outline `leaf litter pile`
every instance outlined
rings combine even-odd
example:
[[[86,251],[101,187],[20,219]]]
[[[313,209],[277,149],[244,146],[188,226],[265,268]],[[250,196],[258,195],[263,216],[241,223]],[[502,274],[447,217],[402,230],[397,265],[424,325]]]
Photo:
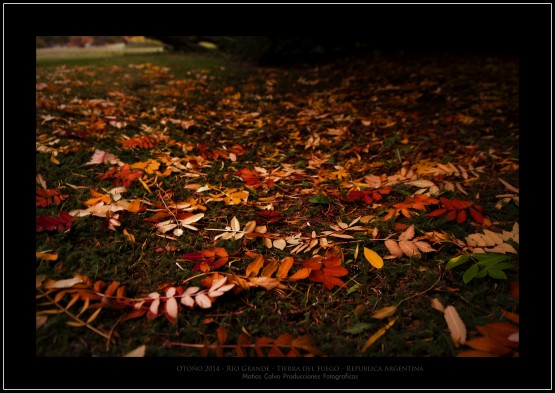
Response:
[[[437,57],[401,56],[345,59],[324,65],[282,68],[259,68],[233,63],[195,68],[161,58],[111,65],[38,67],[36,78],[36,314],[37,356],[366,356],[518,356],[519,141],[517,63],[506,59],[481,57]]]

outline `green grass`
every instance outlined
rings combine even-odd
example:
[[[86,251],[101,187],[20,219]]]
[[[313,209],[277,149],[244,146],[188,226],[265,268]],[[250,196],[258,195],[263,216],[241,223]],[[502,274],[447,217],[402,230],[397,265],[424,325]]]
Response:
[[[380,239],[400,234],[394,223],[414,225],[418,236],[431,231],[441,231],[461,239],[482,229],[477,225],[427,217],[421,210],[409,218],[400,216],[389,222],[381,219],[392,205],[413,194],[416,188],[397,183],[378,205],[344,202],[347,191],[342,181],[363,179],[367,175],[393,175],[401,169],[400,158],[414,164],[418,153],[437,161],[461,163],[483,153],[476,166],[487,164],[487,171],[477,181],[464,183],[467,193],[443,191],[441,196],[477,201],[493,223],[492,230],[510,230],[520,214],[513,202],[496,210],[497,195],[508,192],[495,179],[500,176],[518,188],[518,171],[500,171],[505,165],[485,154],[490,147],[501,150],[503,157],[514,157],[515,143],[482,138],[479,133],[462,128],[458,131],[466,144],[477,145],[477,151],[451,145],[442,135],[444,118],[460,113],[458,108],[445,107],[440,117],[408,117],[402,127],[382,128],[378,125],[362,126],[359,120],[402,115],[399,92],[382,92],[383,108],[377,111],[361,100],[330,102],[330,91],[362,95],[369,84],[362,59],[317,68],[261,69],[211,56],[154,55],[85,59],[38,60],[36,82],[45,85],[37,91],[37,141],[60,139],[54,146],[66,148],[55,157],[61,163],[53,164],[49,153],[36,153],[36,172],[45,178],[49,189],[59,187],[70,197],[59,205],[36,209],[37,216],[85,208],[83,202],[90,198],[89,187],[101,192],[114,188],[112,179],[98,180],[113,165],[86,166],[95,149],[108,150],[129,165],[156,157],[166,150],[174,157],[199,156],[199,143],[205,142],[208,153],[239,144],[246,150],[236,161],[208,156],[199,178],[183,176],[187,171],[157,178],[161,188],[171,193],[173,201],[184,201],[196,194],[184,186],[195,183],[212,185],[221,189],[245,187],[235,171],[259,166],[271,170],[284,163],[306,172],[270,187],[250,189],[249,203],[227,206],[220,202],[208,202],[197,232],[188,230],[175,241],[157,236],[153,224],[144,220],[154,214],[121,212],[122,226],[113,231],[107,228],[106,219],[92,216],[77,219],[67,233],[41,232],[36,235],[36,250],[59,254],[57,262],[37,261],[36,272],[52,279],[67,279],[78,273],[108,283],[119,281],[134,298],[191,278],[192,262],[175,263],[183,254],[224,246],[234,261],[219,270],[242,275],[251,260],[243,255],[249,250],[279,261],[290,253],[264,247],[261,239],[214,242],[212,229],[223,229],[235,215],[242,225],[260,219],[258,199],[282,194],[271,204],[284,220],[268,224],[268,232],[283,235],[326,231],[340,219],[347,224],[359,216],[378,216],[363,232],[353,232],[354,240],[327,238],[339,243],[351,273],[342,278],[353,291],[337,287],[327,291],[321,284],[307,280],[288,282],[285,291],[269,291],[257,288],[220,297],[210,309],[182,309],[175,325],[162,317],[152,320],[143,317],[119,323],[126,311],[103,309],[92,325],[105,332],[114,331],[111,343],[89,329],[67,326],[67,315],[51,315],[37,333],[36,356],[120,356],[145,343],[148,356],[200,356],[199,348],[166,345],[169,341],[191,344],[215,344],[219,325],[228,330],[228,344],[236,344],[239,334],[246,331],[254,338],[279,336],[284,333],[314,336],[316,346],[328,356],[379,357],[411,356],[452,357],[462,351],[452,343],[443,315],[429,306],[432,298],[439,298],[444,305],[454,305],[473,337],[476,326],[502,320],[501,309],[518,312],[518,301],[508,296],[510,282],[518,281],[518,268],[508,271],[509,280],[476,279],[464,286],[461,269],[445,270],[443,265],[460,250],[448,242],[436,244],[437,253],[423,254],[421,259],[404,257],[385,261],[384,269],[376,270],[361,255],[365,246],[383,256],[389,254],[382,240],[372,239],[372,228],[377,227]],[[185,146],[160,144],[152,149],[122,149],[122,134],[131,137],[145,131],[164,135]],[[388,322],[369,317],[373,311],[400,303],[394,325],[366,352],[359,351],[369,337]],[[159,201],[156,187],[151,194],[136,180],[122,197]],[[373,71],[383,73],[384,85],[409,77],[386,62]],[[121,130],[107,124],[105,134],[97,134],[91,124],[108,116],[128,123]],[[335,143],[326,130],[350,125],[347,140]],[[304,147],[309,136],[316,131],[329,141],[314,149]],[[351,172],[349,179],[326,178],[339,164]],[[196,124],[186,131],[169,119],[192,119]],[[477,120],[496,124],[489,111],[472,114]],[[331,203],[310,203],[311,194],[324,193]],[[344,332],[358,323],[370,324],[367,330],[354,334]],[[462,103],[471,99],[473,92],[452,90]],[[402,143],[406,130],[422,129],[421,134]],[[312,170],[306,167],[317,155],[327,161]],[[314,86],[298,85],[300,78],[321,80]],[[346,74],[354,77],[360,84],[341,85]],[[500,67],[510,78],[516,78],[509,67],[500,60]],[[136,237],[133,244],[123,233],[123,228]],[[509,101],[518,98],[513,91],[505,91]],[[288,137],[298,130],[300,143]],[[298,263],[312,254],[294,256]],[[474,71],[477,66],[470,61],[465,66]],[[88,188],[73,190],[67,183]],[[106,100],[111,106],[89,100]],[[79,311],[81,300],[70,310]],[[483,74],[485,82],[496,76]],[[184,285],[198,285],[198,279]],[[347,122],[337,116],[349,115]],[[510,258],[518,265],[518,255]],[[302,113],[315,113],[304,119]],[[436,155],[440,147],[445,155]]]

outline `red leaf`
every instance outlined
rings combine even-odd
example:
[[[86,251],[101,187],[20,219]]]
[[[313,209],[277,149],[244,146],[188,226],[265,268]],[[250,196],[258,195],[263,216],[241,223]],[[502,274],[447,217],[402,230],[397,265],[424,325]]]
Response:
[[[469,210],[469,212],[472,217],[477,223],[482,224],[484,221],[484,217],[476,210],[474,208],[470,207]]]
[[[430,217],[434,217],[442,215],[447,212],[447,209],[438,209],[431,212],[426,216]]]
[[[447,220],[452,221],[450,220],[455,220],[457,216],[457,211],[455,210],[453,210],[448,212],[446,218],[447,216]]]
[[[459,210],[457,214],[456,222],[459,223],[461,223],[465,221],[466,219],[466,212],[463,210]]]
[[[50,216],[38,216],[36,219],[36,232],[41,232],[45,230],[52,231],[57,230],[61,232],[65,232],[69,230],[74,219],[72,216],[65,212],[60,212],[60,217]]]
[[[139,310],[134,310],[122,318],[122,322],[128,320],[138,318],[143,316],[147,311],[146,309],[137,309]]]

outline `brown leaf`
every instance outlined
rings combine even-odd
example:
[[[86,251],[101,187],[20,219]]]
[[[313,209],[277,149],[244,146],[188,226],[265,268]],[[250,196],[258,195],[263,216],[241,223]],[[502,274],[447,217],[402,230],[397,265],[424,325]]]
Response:
[[[382,319],[394,315],[397,310],[397,306],[388,306],[380,309],[376,311],[370,315],[371,318]]]

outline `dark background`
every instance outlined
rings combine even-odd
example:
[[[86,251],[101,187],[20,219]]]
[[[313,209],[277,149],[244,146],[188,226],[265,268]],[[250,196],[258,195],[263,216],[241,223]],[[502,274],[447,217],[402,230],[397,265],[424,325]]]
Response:
[[[356,54],[407,52],[428,54],[450,52],[518,57],[521,82],[521,225],[524,229],[521,238],[522,266],[521,273],[522,357],[515,359],[402,359],[405,365],[425,364],[426,373],[402,377],[380,374],[354,384],[300,383],[258,387],[267,388],[356,388],[360,389],[483,388],[551,388],[551,278],[549,210],[551,188],[547,176],[551,155],[551,67],[551,4],[533,5],[246,5],[84,5],[4,4],[4,121],[4,163],[8,163],[4,183],[4,230],[4,388],[113,388],[248,389],[256,386],[231,378],[194,378],[177,375],[175,365],[211,362],[194,359],[60,359],[36,358],[33,344],[32,309],[28,303],[35,303],[32,288],[32,256],[21,252],[33,247],[21,246],[32,237],[32,189],[20,188],[20,183],[35,186],[32,176],[33,161],[29,159],[35,129],[33,42],[37,35],[148,35],[179,34],[183,36],[256,36],[273,37],[274,46],[262,56],[262,61],[276,64],[294,61],[314,61],[308,54],[314,46],[323,46],[325,55],[319,59]],[[261,359],[227,359],[228,364],[263,364]],[[312,364],[345,362],[340,359],[311,359]],[[377,359],[350,359],[354,364],[373,365]],[[299,41],[306,39],[308,49],[298,53]],[[389,359],[380,359],[382,365]]]

